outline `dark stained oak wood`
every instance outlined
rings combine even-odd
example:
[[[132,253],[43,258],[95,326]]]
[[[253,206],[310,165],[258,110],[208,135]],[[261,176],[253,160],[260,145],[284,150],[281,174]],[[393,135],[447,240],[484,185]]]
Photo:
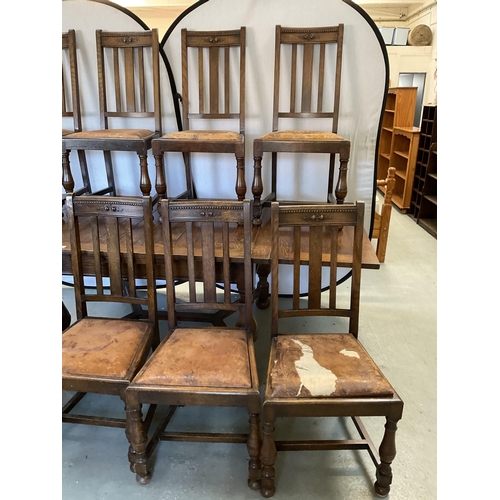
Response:
[[[72,118],[73,124],[72,129],[62,128],[62,137],[69,135],[70,133],[82,131],[82,122],[80,89],[78,67],[76,34],[75,30],[71,29],[62,33],[62,118]],[[79,194],[89,193],[92,191],[86,159],[85,151],[78,151],[78,157],[83,183],[83,187],[74,194]],[[69,157],[63,156],[62,184],[66,192],[73,192],[74,188],[74,179],[69,164]]]
[[[153,140],[153,150],[157,174],[157,191],[161,199],[167,197],[167,188],[163,170],[168,161],[167,152],[179,152],[183,154],[186,173],[186,191],[177,198],[196,198],[191,169],[191,153],[234,154],[236,159],[236,183],[235,188],[237,199],[241,201],[245,198],[246,191],[245,170],[245,84],[246,28],[242,27],[236,30],[192,31],[182,28],[181,35],[182,86],[182,124],[183,130],[166,134],[160,138]],[[229,124],[225,129],[215,129],[213,124],[217,119]],[[193,129],[193,119],[197,123],[206,122],[198,129]],[[197,69],[197,74],[189,71],[192,67]]]
[[[76,321],[64,330],[62,336],[62,390],[77,391],[76,395],[63,409],[63,422],[79,423],[117,427],[125,427],[125,419],[108,419],[97,416],[83,416],[70,413],[84,394],[93,393],[117,395],[125,402],[125,389],[142,366],[151,350],[159,344],[158,320],[154,273],[152,199],[147,197],[75,196],[69,194],[66,201],[68,234],[71,242],[72,268],[75,295]],[[98,316],[89,312],[89,303],[126,303],[132,307],[143,307],[147,309],[144,320]],[[145,294],[139,292],[136,287],[137,256],[134,252],[133,240],[140,238],[146,251],[141,257],[148,289]],[[88,290],[84,284],[83,246],[92,247],[92,257],[85,266],[92,266],[92,275],[96,277],[95,291]],[[100,251],[105,248],[105,258]]]
[[[263,210],[263,225],[252,227],[252,239],[251,252],[252,260],[257,266],[257,272],[259,279],[254,295],[257,297],[256,304],[259,308],[267,308],[269,304],[268,297],[268,284],[267,280],[270,273],[271,243],[271,228],[268,209]],[[184,233],[185,229],[179,225],[173,247],[174,257],[174,274],[177,279],[187,279],[187,247]],[[352,258],[353,230],[350,226],[339,232],[336,261],[339,268],[351,267]],[[242,255],[241,233],[237,230],[230,228],[230,238],[232,242],[230,253],[231,264],[230,269],[232,283],[242,283],[240,266]],[[159,280],[165,277],[163,232],[157,212],[155,212],[154,247],[155,273]],[[90,226],[82,225],[83,270],[86,274],[93,275],[92,258],[92,248],[90,242]],[[71,244],[69,240],[67,220],[62,220],[62,274],[71,274]],[[363,231],[363,242],[362,267],[368,269],[377,269],[381,266],[367,234]],[[143,259],[144,249],[144,244],[141,238],[141,232],[134,229],[134,251],[136,256],[137,275],[144,275]],[[292,263],[294,258],[290,245],[281,245],[280,250],[280,259],[282,263]],[[326,263],[330,260],[329,240],[325,240],[322,244],[322,261]],[[300,257],[303,263],[308,263],[309,257],[305,250]],[[290,239],[289,230],[284,229],[284,238]],[[219,250],[216,248],[216,257],[220,257]]]
[[[214,442],[246,442],[250,459],[248,466],[248,486],[253,489],[260,489],[260,436],[259,429],[260,397],[252,331],[252,264],[251,260],[252,218],[250,201],[212,201],[190,200],[174,201],[162,200],[160,206],[163,231],[168,317],[168,333],[164,339],[126,390],[127,416],[126,433],[132,448],[128,458],[139,485],[149,483],[152,474],[148,465],[148,459],[158,439],[163,440]],[[164,432],[176,407],[185,405],[239,407],[247,408],[249,418],[249,434],[245,435]],[[212,327],[181,325],[178,313],[189,311],[196,313],[204,309],[236,312],[238,317],[235,327]],[[174,281],[174,246],[180,235],[186,239],[188,296],[177,297]],[[170,405],[166,416],[149,441],[142,417],[141,408],[142,403]],[[229,293],[230,277],[230,253],[234,245],[239,247],[244,277],[243,295],[236,299]],[[217,261],[221,262],[224,291],[219,294],[216,285]],[[241,235],[237,240],[231,237],[230,225]],[[196,269],[196,262],[200,263],[203,273],[202,282]],[[184,230],[179,231],[179,226],[185,226]]]
[[[140,32],[113,32],[96,30],[96,40],[99,104],[100,129],[79,131],[63,136],[62,152],[63,158],[63,179],[69,179],[71,175],[69,156],[71,150],[83,151],[88,150],[103,151],[108,186],[92,194],[116,194],[112,157],[112,151],[128,151],[137,153],[139,161],[139,183],[142,194],[149,197],[151,190],[151,183],[148,171],[147,156],[154,138],[160,137],[162,133],[161,122],[159,53],[158,30],[154,29]],[[136,124],[138,119],[151,128],[113,128],[113,121],[116,117],[128,124],[132,118]],[[68,193],[72,191],[71,182],[66,180],[65,188]],[[151,71],[147,70],[146,60],[151,60]]]
[[[70,326],[71,322],[71,315],[69,311],[65,305],[63,301],[62,304],[62,329],[63,331]]]
[[[278,452],[313,450],[367,450],[376,466],[375,492],[383,497],[389,493],[392,476],[391,464],[395,457],[395,434],[403,409],[403,402],[358,340],[363,237],[364,204],[280,205],[276,202],[271,202],[271,228],[272,232],[271,263],[272,286],[271,299],[271,345],[265,391],[261,417],[263,422],[261,493],[266,498],[273,496],[276,490],[275,463]],[[352,417],[361,439],[333,440],[329,439],[276,442],[275,427],[282,417]],[[347,298],[338,302],[336,286],[337,259],[333,257],[338,253],[340,237],[350,228],[353,232],[353,244],[351,248],[351,283]],[[345,318],[347,326],[334,333],[295,333],[292,322],[282,322],[287,318],[306,318],[310,316],[330,316],[334,318]],[[291,301],[278,303],[278,293],[280,273],[278,268],[284,248],[293,255],[293,295]],[[365,416],[384,416],[386,420],[385,432],[378,454],[360,419]],[[330,288],[322,293],[320,275],[323,265],[330,269]],[[305,269],[309,274],[306,294],[302,295],[299,284]],[[332,258],[324,259],[324,246],[328,240]],[[303,253],[308,255],[307,262],[302,260]]]
[[[271,225],[264,209],[264,222],[262,226],[252,228],[252,246],[251,251],[252,261],[257,264],[265,265],[270,263],[271,253]],[[350,268],[352,260],[353,228],[347,227],[340,232],[337,244],[337,263],[340,268]],[[164,248],[161,223],[156,215],[154,222],[154,248],[156,275],[159,279],[163,279],[165,275],[163,256]],[[62,274],[71,274],[71,243],[69,237],[67,220],[62,219]],[[362,267],[366,269],[379,269],[380,265],[366,232],[364,230],[362,244]],[[181,266],[177,261],[185,261],[187,250],[184,229],[180,224],[177,228],[176,239],[173,247],[175,264]],[[90,236],[90,227],[88,223],[82,223],[82,232],[83,266],[88,269],[87,263],[92,257],[92,250]],[[230,250],[231,261],[239,262],[242,258],[241,236],[237,229],[230,229],[230,237],[233,243]],[[137,255],[137,265],[140,269],[144,252],[144,244],[140,235],[140,226],[133,225],[134,241],[134,251]],[[294,255],[290,245],[281,245],[280,250],[280,263],[293,263]],[[330,261],[329,240],[324,240],[323,244],[322,259],[325,263]],[[301,256],[301,262],[308,263],[308,253],[304,242],[304,249]],[[291,239],[291,230],[283,228],[283,238]],[[216,248],[216,258],[221,256]],[[92,276],[91,269],[88,270]]]
[[[254,200],[254,225],[261,225],[262,207],[268,205],[271,200],[279,200],[277,188],[278,153],[326,153],[330,155],[327,194],[326,202],[342,204],[347,194],[347,171],[350,152],[350,142],[337,134],[338,129],[344,24],[336,26],[316,27],[283,27],[277,24],[275,35],[275,57],[272,132],[255,139],[253,144],[254,174],[252,189]],[[271,153],[271,189],[269,194],[263,201],[262,162],[264,153]],[[331,121],[331,132],[316,130],[302,130],[298,127],[306,120],[316,119],[320,122],[326,119]],[[329,66],[333,68],[335,76],[333,96],[331,103],[325,97],[325,82],[328,77],[326,71]],[[339,172],[334,194],[334,171],[337,153],[339,157]],[[287,119],[294,118],[295,130],[286,130]],[[305,161],[302,168],[307,168]]]

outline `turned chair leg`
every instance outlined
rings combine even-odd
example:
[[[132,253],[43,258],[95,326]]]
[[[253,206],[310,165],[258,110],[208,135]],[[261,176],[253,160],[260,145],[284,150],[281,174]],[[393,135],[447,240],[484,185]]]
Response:
[[[163,153],[154,156],[155,162],[155,169],[156,173],[155,188],[158,195],[158,201],[166,198],[166,193],[167,189],[165,176],[164,169],[164,157]]]
[[[67,150],[62,153],[62,184],[66,192],[73,192],[75,183],[72,174],[70,166],[70,162],[69,157],[71,151]]]
[[[265,498],[271,498],[275,493],[275,472],[274,465],[277,454],[275,443],[275,435],[274,420],[265,419],[263,426],[263,436],[260,461],[262,465],[261,488],[261,495]]]
[[[245,161],[244,156],[236,156],[237,166],[237,177],[236,181],[235,190],[237,197],[238,201],[244,201],[246,193],[245,166]]]
[[[343,204],[346,197],[348,191],[347,184],[347,178],[348,162],[349,158],[342,157],[342,153],[340,159],[339,175],[338,180],[335,191],[336,200],[337,204]]]
[[[252,188],[252,193],[254,197],[253,212],[253,225],[261,225],[262,221],[261,217],[262,213],[261,198],[263,191],[263,186],[261,174],[262,165],[261,164],[262,160],[262,156],[254,156],[254,174]]]
[[[136,474],[136,480],[138,484],[143,485],[147,484],[151,478],[151,474],[148,470],[147,465],[147,454],[146,454],[148,442],[142,418],[141,405],[128,403],[126,406],[126,428],[125,433],[130,444],[128,456],[130,464],[130,470]]]
[[[150,196],[152,186],[151,183],[148,170],[147,156],[139,154],[140,170],[140,188],[143,196]]]
[[[250,414],[249,422],[250,424],[250,431],[247,444],[247,448],[250,458],[248,468],[248,486],[253,490],[259,490],[261,486],[261,464],[259,455],[260,455],[261,442],[259,428],[260,425],[259,414]]]
[[[388,495],[390,490],[390,486],[392,481],[392,471],[391,464],[396,456],[395,436],[397,428],[397,424],[398,420],[392,420],[388,418],[386,420],[384,435],[379,450],[380,459],[381,463],[377,466],[376,477],[377,479],[374,485],[375,492],[379,495],[384,497]]]

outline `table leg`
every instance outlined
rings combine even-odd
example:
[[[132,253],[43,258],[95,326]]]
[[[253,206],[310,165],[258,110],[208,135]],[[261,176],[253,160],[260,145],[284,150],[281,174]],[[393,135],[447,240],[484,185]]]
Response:
[[[257,291],[257,295],[256,306],[260,309],[266,309],[270,306],[269,293],[269,286],[268,277],[270,273],[271,269],[270,264],[257,264],[256,269],[257,275],[259,276],[259,280],[256,287]]]

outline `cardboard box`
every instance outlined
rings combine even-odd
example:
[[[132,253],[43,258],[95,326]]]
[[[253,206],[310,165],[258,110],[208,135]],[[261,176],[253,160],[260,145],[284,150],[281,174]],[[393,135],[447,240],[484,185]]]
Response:
[[[396,28],[393,36],[392,45],[407,45],[408,34],[409,34],[410,29],[408,28],[398,28],[400,27]]]
[[[386,45],[391,45],[393,42],[393,38],[395,30],[395,28],[393,27],[379,27],[380,32],[383,38]]]

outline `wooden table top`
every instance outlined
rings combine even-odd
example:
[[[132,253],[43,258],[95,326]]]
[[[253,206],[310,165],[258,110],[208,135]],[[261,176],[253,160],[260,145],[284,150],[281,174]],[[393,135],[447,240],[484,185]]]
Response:
[[[268,214],[264,214],[262,226],[252,228],[252,261],[257,264],[269,264],[271,251],[271,228]],[[339,234],[339,252],[338,267],[350,267],[352,263],[352,247],[353,227],[346,227]],[[163,233],[161,224],[155,211],[154,251],[158,268],[157,277],[161,278],[164,264],[163,241]],[[71,265],[70,245],[67,222],[63,218],[62,225],[62,274],[72,274]],[[363,244],[362,267],[366,269],[379,269],[380,265],[373,247],[364,230]],[[238,262],[242,256],[242,247],[239,243],[240,239],[237,227],[232,235],[231,258],[234,262]],[[179,232],[175,240],[174,253],[182,260],[186,255],[186,248],[184,236]],[[280,262],[284,263],[291,262],[293,258],[292,247],[285,239],[280,249]],[[144,244],[136,238],[134,242],[135,252],[140,260],[140,254],[144,254]],[[329,242],[325,238],[324,245],[323,260],[325,264],[329,263]],[[92,251],[90,233],[87,239],[83,230],[82,243],[83,248],[88,244],[89,256]],[[308,257],[307,252],[303,252],[301,258],[306,264]]]

